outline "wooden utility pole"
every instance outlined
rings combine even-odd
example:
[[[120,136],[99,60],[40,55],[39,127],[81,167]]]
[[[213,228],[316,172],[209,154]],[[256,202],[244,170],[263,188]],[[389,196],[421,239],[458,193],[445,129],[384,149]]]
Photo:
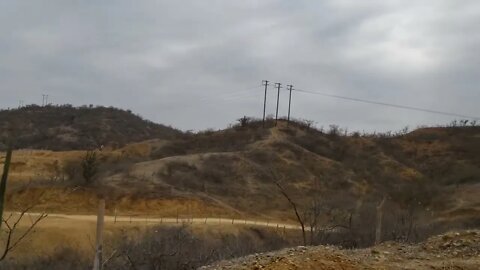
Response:
[[[277,88],[277,102],[276,111],[275,126],[277,126],[278,118],[279,103],[279,99],[280,93],[281,83],[275,83],[275,84]]]
[[[102,270],[103,258],[102,259],[103,247],[103,234],[104,224],[105,204],[105,200],[100,198],[99,205],[98,213],[97,217],[96,238],[96,250],[94,262],[93,270]]]
[[[263,127],[265,127],[266,108],[267,93],[267,89],[269,81],[267,80],[266,80],[262,81],[262,82],[265,87],[264,101],[263,116]]]
[[[291,104],[292,91],[293,85],[287,85],[289,92],[289,101],[288,112],[287,125],[289,125],[290,120]]]

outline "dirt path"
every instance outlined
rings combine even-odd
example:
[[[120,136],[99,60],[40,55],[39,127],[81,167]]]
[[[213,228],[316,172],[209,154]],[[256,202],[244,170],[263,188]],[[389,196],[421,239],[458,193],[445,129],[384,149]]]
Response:
[[[189,224],[220,225],[244,225],[276,228],[280,229],[301,230],[300,226],[294,224],[275,221],[251,220],[215,217],[195,218],[159,217],[137,216],[105,216],[105,223],[132,223],[139,224],[141,223],[150,225],[171,224]],[[97,216],[95,215],[72,215],[51,213],[53,214],[48,214],[46,220],[61,219],[96,222]],[[26,213],[27,216],[34,217],[40,215],[41,213],[33,213]],[[19,215],[18,211],[13,214]]]

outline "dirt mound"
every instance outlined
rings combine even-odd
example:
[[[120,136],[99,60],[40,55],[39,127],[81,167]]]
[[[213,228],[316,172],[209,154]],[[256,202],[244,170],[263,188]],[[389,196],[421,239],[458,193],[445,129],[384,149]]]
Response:
[[[384,243],[373,248],[353,250],[343,250],[331,246],[301,247],[285,249],[280,251],[262,254],[256,254],[234,260],[221,262],[200,268],[205,270],[234,269],[339,269],[473,269],[480,269],[480,231],[463,231],[461,232],[451,232],[443,235],[432,237],[423,243],[411,245],[392,242]]]
[[[420,246],[427,252],[433,252],[442,256],[443,257],[480,257],[480,231],[464,231],[462,232],[451,232],[440,236],[436,236],[429,239]]]

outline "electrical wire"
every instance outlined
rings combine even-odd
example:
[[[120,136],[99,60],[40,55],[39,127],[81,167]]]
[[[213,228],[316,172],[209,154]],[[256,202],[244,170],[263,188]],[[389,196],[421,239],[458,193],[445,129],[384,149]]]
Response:
[[[480,117],[468,115],[449,112],[442,111],[423,108],[410,106],[406,105],[394,104],[385,102],[375,101],[357,98],[337,95],[322,92],[312,91],[301,89],[293,89],[293,91],[301,92],[310,94],[314,94],[328,97],[358,102],[370,104],[390,107],[403,109],[417,111],[443,115],[463,118],[467,118],[476,120],[480,120]]]

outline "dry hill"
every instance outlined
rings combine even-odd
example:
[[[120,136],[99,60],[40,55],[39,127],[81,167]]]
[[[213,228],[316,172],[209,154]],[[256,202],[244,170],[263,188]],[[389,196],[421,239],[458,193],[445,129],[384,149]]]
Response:
[[[111,107],[73,107],[69,105],[55,106],[42,106],[30,105],[17,109],[0,111],[0,139],[5,139],[6,135],[14,136],[17,148],[43,149],[54,150],[73,150],[97,148],[102,145],[107,146],[118,147],[131,143],[156,138],[172,138],[181,134],[178,130],[143,119],[129,111],[119,109]]]
[[[119,149],[98,151],[99,172],[94,183],[87,186],[82,180],[80,164],[85,151],[54,152],[50,151],[19,151],[14,154],[12,181],[9,187],[9,206],[14,209],[36,200],[50,211],[73,212],[93,212],[96,208],[96,197],[100,194],[108,198],[108,211],[126,214],[144,214],[168,216],[183,215],[202,217],[206,216],[251,217],[266,220],[288,219],[295,222],[295,215],[275,183],[279,182],[298,207],[308,226],[340,227],[349,238],[327,239],[332,243],[339,243],[345,246],[359,246],[372,244],[375,218],[375,207],[386,197],[385,237],[389,239],[422,239],[427,235],[451,228],[467,228],[480,226],[480,127],[472,126],[419,129],[409,133],[366,135],[355,134],[347,135],[335,126],[327,131],[317,130],[304,123],[298,122],[288,125],[282,120],[276,128],[270,120],[264,129],[259,121],[252,121],[223,130],[202,132],[169,139],[157,139],[129,145]],[[321,230],[311,236],[312,242],[326,241]]]

